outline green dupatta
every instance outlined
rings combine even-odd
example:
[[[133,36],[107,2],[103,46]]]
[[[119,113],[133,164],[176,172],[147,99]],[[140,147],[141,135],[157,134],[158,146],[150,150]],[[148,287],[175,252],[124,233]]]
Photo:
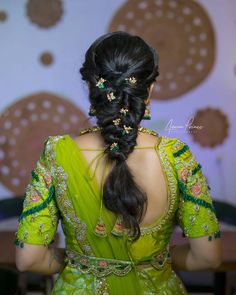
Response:
[[[84,245],[87,244],[91,247],[90,256],[127,261],[132,261],[132,257],[130,256],[128,244],[129,242],[127,236],[117,237],[109,233],[112,231],[117,217],[103,207],[102,216],[108,233],[107,237],[99,237],[94,234],[94,228],[98,219],[100,211],[100,199],[101,195],[99,185],[95,177],[91,177],[89,173],[89,164],[79,148],[69,135],[65,135],[63,140],[58,141],[56,148],[56,163],[60,168],[61,174],[67,174],[67,178],[66,182],[67,186],[67,197],[70,201],[74,210],[73,214],[75,218],[79,218],[80,222],[86,223],[86,233],[80,236],[80,232],[77,233],[77,242],[79,239],[79,247],[75,247],[73,243],[68,239],[66,240],[66,248],[75,252],[84,253],[83,249],[85,249]],[[106,281],[112,293],[116,295],[115,290],[119,290],[117,294],[143,294],[143,290],[139,284],[135,268],[134,268],[127,274],[118,278],[116,274],[110,274],[106,277]],[[61,204],[65,201],[59,199],[59,207],[65,207]],[[65,223],[64,228],[65,233],[67,225],[66,225]],[[68,155],[72,156],[68,159]],[[76,225],[74,222],[74,226],[76,229]],[[62,209],[67,210],[66,208],[60,208]]]

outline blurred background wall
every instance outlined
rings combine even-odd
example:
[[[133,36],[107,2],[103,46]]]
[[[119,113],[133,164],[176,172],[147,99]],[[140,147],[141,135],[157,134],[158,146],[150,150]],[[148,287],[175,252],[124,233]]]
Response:
[[[86,49],[97,37],[109,31],[122,30],[142,36],[157,49],[160,59],[160,76],[154,91],[151,106],[152,120],[143,124],[155,130],[161,135],[180,138],[188,144],[202,165],[214,198],[236,204],[236,158],[235,154],[236,142],[236,33],[236,2],[232,0],[201,0],[197,1],[153,0],[144,1],[134,0],[103,0],[99,1],[87,0],[52,0],[28,1],[0,0],[0,164],[1,168],[0,181],[0,199],[22,196],[31,171],[43,147],[43,140],[50,135],[69,133],[73,135],[78,134],[79,129],[89,124],[87,112],[89,107],[86,86],[80,79],[79,71]],[[185,126],[193,118],[190,130]],[[170,125],[177,127],[170,131]],[[196,126],[203,126],[199,130]]]

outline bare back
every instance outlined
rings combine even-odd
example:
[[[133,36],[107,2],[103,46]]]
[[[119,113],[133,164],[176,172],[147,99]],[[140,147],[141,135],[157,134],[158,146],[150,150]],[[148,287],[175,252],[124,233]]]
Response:
[[[166,182],[166,179],[158,153],[158,149],[154,148],[158,143],[158,137],[148,134],[139,132],[137,139],[137,144],[133,152],[128,156],[127,163],[132,173],[137,184],[147,195],[147,209],[140,225],[142,227],[150,226],[163,216],[168,208],[168,186]],[[93,160],[101,149],[106,149],[102,138],[99,131],[85,134],[76,138],[75,141],[78,147],[84,151],[82,151],[89,164]],[[100,161],[96,171],[96,178],[99,184],[101,185],[105,162],[103,157]],[[96,161],[94,161],[91,168],[95,170]],[[106,175],[108,174],[112,167],[108,167]]]

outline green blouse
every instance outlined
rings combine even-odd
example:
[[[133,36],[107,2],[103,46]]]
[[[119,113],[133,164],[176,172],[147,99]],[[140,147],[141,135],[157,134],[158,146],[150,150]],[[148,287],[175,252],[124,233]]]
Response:
[[[187,294],[181,281],[172,269],[169,251],[169,244],[175,220],[177,221],[186,237],[193,238],[208,236],[209,241],[220,236],[218,223],[213,205],[209,187],[198,162],[186,144],[177,138],[171,138],[164,136],[157,137],[157,142],[155,146],[145,148],[154,148],[162,164],[168,186],[168,208],[158,220],[151,226],[141,228],[141,237],[134,243],[126,231],[119,227],[119,235],[113,234],[114,226],[117,226],[117,217],[103,206],[102,217],[106,227],[107,236],[103,237],[94,234],[100,210],[101,190],[94,176],[89,173],[89,165],[81,150],[68,134],[61,136],[51,136],[45,142],[45,148],[32,173],[32,178],[26,190],[23,212],[20,217],[16,243],[23,248],[24,243],[39,245],[49,245],[53,240],[56,232],[59,219],[61,219],[66,245],[67,254],[64,268],[56,280],[52,294],[128,294],[132,295],[171,294]]]

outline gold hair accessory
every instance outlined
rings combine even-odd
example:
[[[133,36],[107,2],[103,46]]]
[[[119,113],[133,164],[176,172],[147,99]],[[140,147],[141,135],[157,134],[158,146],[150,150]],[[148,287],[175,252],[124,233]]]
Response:
[[[116,99],[116,95],[115,97],[114,92],[110,92],[107,94],[107,98],[111,103],[111,101]]]
[[[119,146],[118,143],[115,142],[110,145],[110,150],[114,152],[118,151],[119,150]]]
[[[90,106],[89,112],[89,116],[94,116],[96,113],[96,111],[93,106]]]
[[[126,117],[126,114],[130,111],[126,108],[121,108],[120,113],[125,115]]]
[[[104,89],[105,87],[104,83],[106,80],[102,78],[100,78],[96,84],[97,87],[101,89]]]
[[[113,122],[115,126],[118,126],[120,123],[121,119],[119,118],[115,119],[114,118]]]
[[[131,133],[130,132],[133,128],[129,126],[124,125],[124,127],[123,125],[124,129],[122,133],[123,135],[127,134]]]
[[[132,77],[125,78],[125,80],[129,82],[129,83],[134,85],[135,83],[136,85],[137,79],[136,78],[132,76]]]
[[[146,106],[145,111],[143,118],[145,120],[151,120],[151,114],[150,110],[148,106]]]

